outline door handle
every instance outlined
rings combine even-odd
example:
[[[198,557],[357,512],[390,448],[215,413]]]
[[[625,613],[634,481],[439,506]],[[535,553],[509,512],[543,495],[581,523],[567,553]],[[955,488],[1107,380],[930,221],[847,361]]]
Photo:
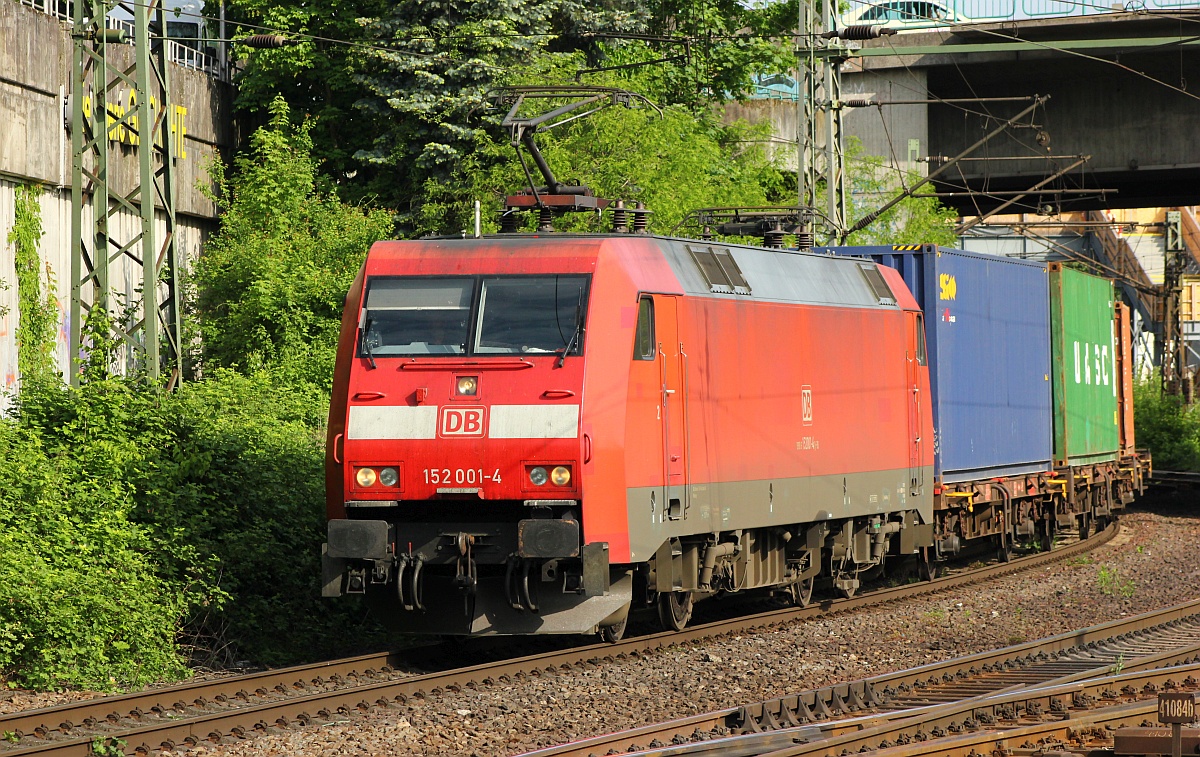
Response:
[[[339,443],[344,440],[344,433],[337,433],[333,440],[333,445],[332,456],[335,463],[340,464],[344,462],[341,455],[339,455]]]
[[[584,464],[590,463],[592,456],[592,440],[589,433],[585,433],[583,436],[584,445],[583,456],[583,460]]]

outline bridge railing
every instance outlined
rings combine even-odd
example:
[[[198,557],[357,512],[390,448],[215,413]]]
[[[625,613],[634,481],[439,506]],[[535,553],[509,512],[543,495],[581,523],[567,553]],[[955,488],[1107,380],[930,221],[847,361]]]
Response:
[[[858,17],[863,9],[870,6],[878,6],[889,9],[885,16],[892,22],[887,25],[905,29],[932,28],[950,26],[960,23],[1016,20],[1059,17],[1090,16],[1107,13],[1146,10],[1200,10],[1200,0],[851,0],[849,12],[842,17],[849,23]]]
[[[224,70],[218,57],[178,41],[167,39],[168,59],[181,66],[204,72],[225,81],[229,80],[229,72]],[[17,0],[22,4],[62,20],[69,24],[73,23],[73,7],[72,0]],[[130,21],[109,16],[105,20],[106,29],[123,29],[131,39],[134,33],[134,24]]]

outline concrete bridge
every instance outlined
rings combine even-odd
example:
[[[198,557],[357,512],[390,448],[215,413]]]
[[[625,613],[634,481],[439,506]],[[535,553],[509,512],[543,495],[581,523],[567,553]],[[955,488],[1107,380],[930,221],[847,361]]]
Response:
[[[1192,205],[1200,203],[1200,8],[976,24],[902,33],[867,42],[842,68],[843,95],[847,99],[866,95],[880,103],[905,101],[909,104],[847,109],[846,131],[862,140],[867,153],[885,156],[901,167],[923,173],[938,164],[935,158],[957,156],[996,126],[1028,106],[1031,95],[1050,95],[1050,100],[945,173],[935,185],[944,202],[970,216],[993,208],[1087,155],[1089,160],[1024,200],[1026,204],[1064,210]]]

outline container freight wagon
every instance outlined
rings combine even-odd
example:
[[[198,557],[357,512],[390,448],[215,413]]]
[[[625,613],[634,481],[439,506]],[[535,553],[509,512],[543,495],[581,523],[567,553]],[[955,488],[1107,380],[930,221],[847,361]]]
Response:
[[[924,311],[931,367],[931,387],[935,433],[935,475],[940,482],[950,483],[1050,470],[1052,457],[1050,363],[1050,317],[1048,285],[1045,264],[923,245],[912,249],[889,246],[829,248],[841,254],[866,257],[898,271]]]
[[[1056,529],[1086,528],[1107,518],[1124,497],[1120,477],[1110,464],[1099,477],[1093,469],[1079,472],[1082,492],[1076,497],[1070,472],[1056,464],[1056,430],[1061,426],[1072,435],[1072,449],[1083,456],[1073,462],[1113,460],[1117,444],[1098,432],[1115,424],[1115,406],[1101,405],[1097,398],[1069,395],[1069,402],[1057,403],[1054,387],[1052,288],[1050,265],[929,245],[826,247],[836,254],[865,257],[899,271],[925,314],[935,432],[935,520],[937,544],[942,555],[956,553],[964,540],[991,537],[1004,557],[1016,543],[1048,545]],[[1101,292],[1068,275],[1070,303],[1083,297],[1075,291],[1081,288],[1093,299],[1068,306],[1067,323],[1099,345],[1105,333],[1110,364],[1114,355],[1112,283],[1098,313],[1092,312]],[[1079,413],[1069,421],[1062,414],[1069,407]],[[1095,438],[1074,440],[1074,435],[1095,434]]]
[[[1132,382],[1129,367],[1130,337],[1127,312],[1116,300],[1112,281],[1052,262],[1049,267],[1052,332],[1055,466],[1061,475],[1056,479],[1072,509],[1081,511],[1081,528],[1087,528],[1093,518],[1102,522],[1132,498],[1134,488],[1123,486],[1123,475],[1140,468],[1132,463]]]

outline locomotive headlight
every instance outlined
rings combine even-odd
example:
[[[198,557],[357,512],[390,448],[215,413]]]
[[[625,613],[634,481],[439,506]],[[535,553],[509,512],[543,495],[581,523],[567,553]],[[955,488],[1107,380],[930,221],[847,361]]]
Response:
[[[470,396],[476,396],[478,388],[478,377],[474,376],[460,376],[457,380],[456,390],[459,395]]]
[[[388,467],[380,470],[379,473],[379,482],[383,485],[389,487],[393,487],[397,485],[399,481],[399,474],[397,469],[392,467]]]
[[[377,475],[375,470],[371,468],[359,468],[356,473],[356,480],[359,486],[365,488],[372,486],[377,482]]]
[[[530,479],[533,484],[537,486],[542,486],[546,484],[548,480],[548,475],[546,469],[543,467],[539,466],[531,469],[529,473]]]
[[[566,486],[570,483],[571,477],[571,472],[569,468],[564,466],[557,466],[551,471],[550,478],[555,486]]]

